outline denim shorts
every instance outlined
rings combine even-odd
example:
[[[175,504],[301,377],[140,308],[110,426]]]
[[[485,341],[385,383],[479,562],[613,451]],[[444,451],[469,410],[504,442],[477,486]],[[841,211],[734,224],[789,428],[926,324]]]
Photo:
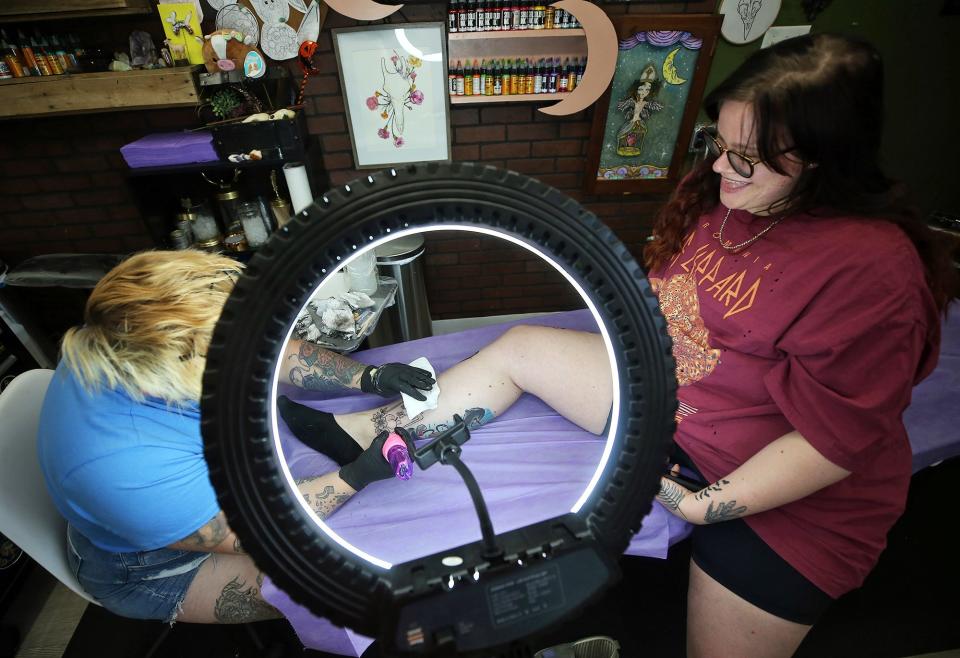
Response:
[[[191,583],[203,563],[211,554],[164,548],[149,551],[116,553],[99,548],[71,526],[68,529],[68,559],[72,569],[84,590],[111,612],[123,617],[174,622]]]

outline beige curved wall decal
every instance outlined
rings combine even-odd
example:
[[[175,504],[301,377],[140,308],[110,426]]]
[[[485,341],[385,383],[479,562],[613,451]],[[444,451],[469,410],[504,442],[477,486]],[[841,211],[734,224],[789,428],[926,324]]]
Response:
[[[580,84],[559,103],[539,109],[545,114],[558,116],[576,113],[593,104],[606,90],[614,75],[618,53],[618,37],[614,26],[605,12],[598,6],[584,0],[562,0],[552,5],[557,8],[563,9],[573,14],[581,23],[585,31],[587,43],[587,65]]]
[[[381,20],[401,9],[404,5],[385,5],[369,0],[326,0],[326,4],[335,11],[347,17],[357,20],[366,21]]]

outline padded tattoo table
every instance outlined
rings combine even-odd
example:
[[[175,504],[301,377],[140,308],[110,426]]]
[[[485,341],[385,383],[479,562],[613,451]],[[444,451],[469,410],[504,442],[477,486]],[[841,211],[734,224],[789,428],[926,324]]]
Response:
[[[496,531],[504,531],[567,512],[586,484],[602,452],[604,441],[567,421],[534,396],[524,395],[514,406],[491,423],[474,431],[462,455],[481,484]],[[355,496],[326,522],[360,549],[394,563],[480,539],[479,527],[469,495],[453,469],[437,465],[427,471],[416,471],[411,482],[392,480],[374,483]],[[939,368],[914,391],[914,401],[905,418],[914,448],[914,471],[960,453],[960,322],[957,318],[960,308],[955,307],[951,324],[945,326]],[[471,355],[519,321],[387,346],[358,353],[354,357],[365,363],[408,362],[426,355],[439,373]],[[359,656],[372,641],[313,615],[277,588],[268,577],[263,586],[263,596],[286,616],[306,647],[346,656]],[[626,554],[665,558],[670,545],[687,537],[691,528],[656,504],[629,546]],[[330,397],[292,387],[280,387],[290,398],[336,414],[379,406],[383,399],[362,393]],[[292,474],[297,478],[334,470],[334,462],[300,444],[280,421],[281,442]],[[537,317],[523,323],[596,331],[596,326],[587,310]]]

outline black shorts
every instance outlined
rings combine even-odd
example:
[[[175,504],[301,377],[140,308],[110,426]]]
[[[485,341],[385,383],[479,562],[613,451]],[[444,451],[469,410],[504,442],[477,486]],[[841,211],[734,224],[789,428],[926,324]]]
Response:
[[[695,526],[692,535],[692,560],[709,576],[741,598],[769,613],[786,620],[806,625],[813,625],[832,603],[833,599],[807,579],[769,547],[741,518],[712,524]],[[671,460],[693,471],[701,481],[706,481],[686,454],[675,445]]]

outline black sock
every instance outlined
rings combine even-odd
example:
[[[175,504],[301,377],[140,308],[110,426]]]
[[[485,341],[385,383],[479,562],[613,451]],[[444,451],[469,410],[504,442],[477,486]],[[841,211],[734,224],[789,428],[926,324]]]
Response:
[[[278,410],[280,415],[297,438],[310,448],[331,458],[341,466],[353,462],[362,454],[363,450],[355,440],[337,424],[332,414],[314,409],[292,401],[282,394],[277,401]]]

